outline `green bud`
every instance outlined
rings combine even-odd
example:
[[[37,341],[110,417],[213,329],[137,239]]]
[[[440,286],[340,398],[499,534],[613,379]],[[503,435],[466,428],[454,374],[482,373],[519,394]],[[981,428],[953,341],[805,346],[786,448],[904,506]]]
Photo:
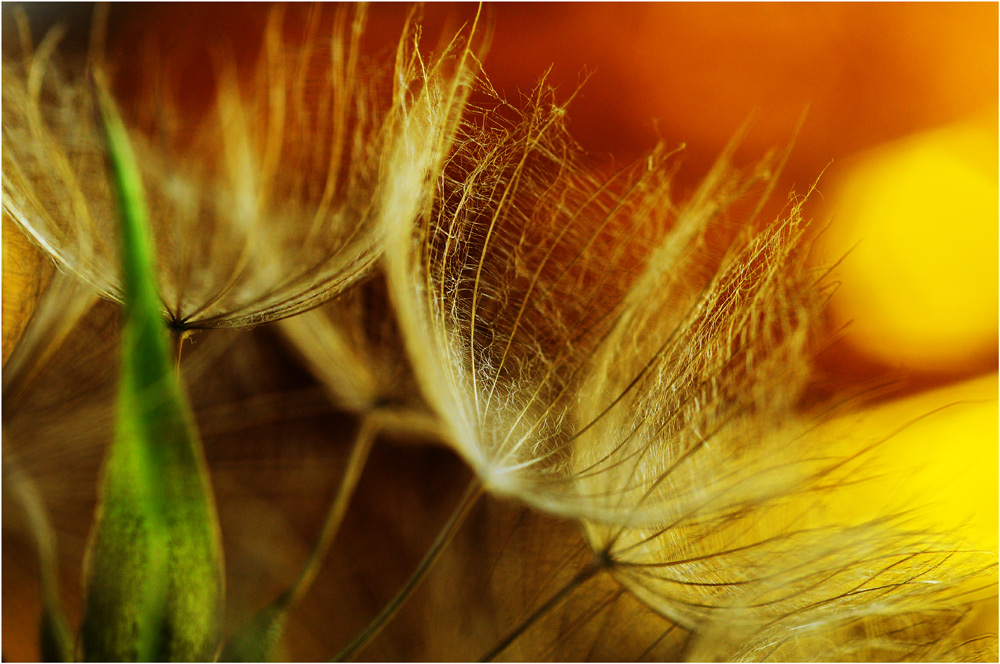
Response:
[[[202,661],[214,658],[218,643],[224,580],[218,521],[202,449],[190,408],[173,366],[153,271],[153,253],[138,167],[122,123],[108,93],[98,83],[97,96],[106,134],[108,154],[119,196],[125,322],[116,433],[106,460],[96,521],[91,534],[86,570],[86,605],[81,637],[84,659],[94,661]]]

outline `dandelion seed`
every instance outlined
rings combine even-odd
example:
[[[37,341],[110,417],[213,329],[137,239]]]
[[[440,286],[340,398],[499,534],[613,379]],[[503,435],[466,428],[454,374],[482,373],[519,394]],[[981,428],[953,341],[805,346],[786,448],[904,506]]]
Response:
[[[380,112],[377,70],[362,58],[359,47],[365,11],[338,14],[328,43],[313,38],[300,48],[286,42],[282,26],[284,9],[272,11],[259,59],[250,81],[241,80],[230,57],[216,56],[213,109],[193,119],[168,92],[178,87],[178,74],[152,56],[144,66],[135,102],[122,104],[143,170],[157,244],[165,315],[177,329],[246,326],[294,315],[336,295],[367,272],[379,254],[379,218],[383,215],[418,215],[426,182],[433,179],[462,99],[460,94],[442,98],[442,90],[454,87],[466,73],[448,70],[447,61],[422,62],[407,30],[401,40],[394,74],[412,91]],[[87,78],[88,66],[60,62],[55,54],[59,33],[53,32],[22,58],[4,60],[4,209],[62,268],[94,286],[104,297],[119,300],[113,206]],[[408,159],[407,147],[415,135],[439,148],[420,160]],[[307,20],[307,33],[315,37],[323,20],[317,9]]]
[[[593,372],[581,392],[579,417],[584,433],[573,448],[573,465],[581,495],[633,510],[623,519],[589,520],[584,528],[598,559],[631,591],[665,617],[694,632],[695,659],[737,657],[759,639],[793,640],[801,648],[793,658],[827,657],[809,649],[818,647],[784,632],[813,622],[825,629],[842,620],[866,620],[874,630],[880,619],[949,605],[957,580],[978,574],[990,566],[887,517],[855,526],[828,519],[825,504],[836,499],[839,488],[865,479],[866,449],[840,455],[796,406],[809,375],[809,334],[824,292],[805,268],[799,200],[794,200],[785,220],[737,239],[704,288],[694,289],[677,276],[696,271],[700,221],[679,247],[669,238],[648,263],[617,323],[596,352]],[[696,220],[701,216],[696,206],[679,218]]]
[[[725,154],[689,202],[681,207],[671,201],[668,170],[661,165],[613,184],[586,181],[556,120],[537,99],[524,121],[459,143],[433,213],[413,235],[392,227],[386,231],[389,278],[415,367],[428,399],[448,426],[451,441],[491,492],[514,496],[546,511],[583,519],[596,560],[484,656],[491,660],[543,614],[606,568],[630,591],[667,618],[689,630],[744,621],[748,627],[730,630],[737,643],[765,625],[813,620],[812,604],[888,615],[920,596],[918,579],[935,571],[949,583],[969,570],[945,565],[949,551],[922,547],[919,536],[876,522],[852,532],[813,518],[823,496],[856,479],[862,455],[837,459],[807,437],[812,424],[795,411],[810,372],[810,329],[825,295],[817,274],[806,272],[800,199],[793,199],[785,217],[758,231],[753,222],[775,182],[773,162],[766,161],[746,175],[733,171]],[[758,182],[765,187],[744,228],[719,260],[710,249],[722,216]],[[857,574],[872,563],[875,574]],[[900,599],[870,600],[895,593]]]
[[[537,88],[524,114],[501,102],[469,116],[448,163],[433,211],[415,228],[389,220],[385,228],[387,280],[413,367],[428,402],[445,424],[447,439],[478,473],[490,491],[518,496],[552,511],[578,514],[571,486],[550,481],[565,476],[567,446],[564,437],[571,388],[593,344],[607,328],[623,289],[641,261],[643,243],[651,234],[651,227],[634,223],[635,198],[615,196],[617,188],[649,188],[660,174],[624,171],[610,182],[603,182],[580,165],[578,149],[564,132],[562,107],[552,103],[544,87]]]

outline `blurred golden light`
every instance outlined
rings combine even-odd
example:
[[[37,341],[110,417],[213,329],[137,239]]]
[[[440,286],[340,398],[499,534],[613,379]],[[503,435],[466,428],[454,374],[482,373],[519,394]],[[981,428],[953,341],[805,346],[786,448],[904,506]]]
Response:
[[[878,148],[858,157],[834,195],[831,227],[822,240],[829,260],[849,252],[836,273],[842,285],[831,303],[836,323],[849,323],[846,340],[877,360],[911,369],[951,373],[981,365],[984,355],[995,350],[997,341],[998,297],[997,225],[998,209],[996,113],[992,117],[919,134]]]
[[[946,534],[968,551],[994,556],[998,548],[998,446],[998,375],[994,374],[885,404],[832,422],[824,428],[823,435],[856,449],[881,439],[873,481],[850,486],[830,508],[832,517],[856,523],[905,511],[907,527]],[[997,622],[996,586],[997,574],[995,566],[992,573],[966,581],[962,587],[968,601],[975,600],[972,622],[964,628],[967,639],[995,633]]]
[[[877,449],[877,462],[872,468],[878,477],[870,482],[861,482],[844,493],[844,499],[831,508],[837,513],[860,521],[903,510],[914,510],[907,513],[907,526],[953,533],[969,547],[984,551],[996,551],[998,543],[997,524],[998,466],[998,376],[993,374],[881,405],[831,422],[824,429],[824,435],[857,449],[872,442],[884,439]]]

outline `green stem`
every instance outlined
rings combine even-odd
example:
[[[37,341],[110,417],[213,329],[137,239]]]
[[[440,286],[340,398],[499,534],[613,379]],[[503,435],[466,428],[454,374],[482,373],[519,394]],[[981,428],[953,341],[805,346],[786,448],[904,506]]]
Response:
[[[285,606],[289,607],[295,604],[312,583],[339,530],[368,458],[379,429],[376,413],[369,413],[364,416],[351,451],[337,495],[328,512],[319,537],[314,545],[309,557],[295,582],[283,595]]]
[[[371,411],[364,416],[357,434],[336,496],[327,513],[322,529],[307,559],[294,582],[272,602],[261,610],[253,619],[233,636],[221,653],[220,661],[270,661],[274,649],[282,638],[284,628],[289,612],[311,585],[327,555],[341,525],[381,425],[378,411]]]
[[[451,542],[470,511],[482,494],[483,488],[477,477],[469,485],[448,521],[416,569],[403,587],[367,627],[346,647],[335,656],[333,661],[340,662],[348,661],[369,643],[395,615],[419,586],[440,556],[447,545]]]

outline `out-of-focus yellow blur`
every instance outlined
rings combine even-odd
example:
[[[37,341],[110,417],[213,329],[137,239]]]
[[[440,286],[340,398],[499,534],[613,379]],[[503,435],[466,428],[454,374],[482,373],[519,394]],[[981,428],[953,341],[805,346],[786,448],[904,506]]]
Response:
[[[858,483],[838,494],[839,499],[828,508],[834,521],[860,523],[873,518],[906,512],[905,526],[945,535],[950,543],[981,556],[977,564],[995,563],[998,546],[998,446],[998,378],[995,374],[892,402],[829,423],[820,434],[849,453],[881,439],[871,481]],[[966,602],[975,600],[971,622],[963,629],[967,639],[995,632],[997,623],[996,583],[998,574],[995,567],[992,574],[967,581],[961,587]]]
[[[830,305],[836,323],[847,323],[846,340],[863,353],[889,366],[944,373],[960,373],[981,364],[996,349],[998,309],[998,241],[997,128],[995,115],[922,133],[873,149],[855,159],[830,197],[832,224],[822,240],[828,259],[850,252],[836,271],[841,286]]]
[[[832,224],[821,239],[822,260],[832,261],[850,251],[835,271],[840,287],[831,302],[830,312],[836,325],[848,324],[844,337],[855,351],[886,367],[894,367],[904,381],[916,371],[947,376],[974,375],[995,362],[998,336],[998,191],[996,110],[989,114],[882,145],[845,162],[826,199]],[[852,487],[843,500],[832,507],[837,516],[858,521],[907,510],[909,526],[955,536],[961,545],[995,558],[998,547],[998,427],[997,374],[990,375],[889,402],[831,424],[824,434],[849,451],[888,437],[878,450],[878,478]],[[977,632],[995,630],[996,599],[977,607]]]
[[[849,449],[858,449],[875,441],[884,440],[877,449],[876,479],[858,484],[845,493],[846,499],[834,506],[838,514],[859,521],[903,510],[910,510],[907,523],[914,527],[955,534],[969,547],[984,551],[996,551],[998,544],[997,522],[998,412],[997,374],[883,404],[829,423],[823,435],[839,441]]]

